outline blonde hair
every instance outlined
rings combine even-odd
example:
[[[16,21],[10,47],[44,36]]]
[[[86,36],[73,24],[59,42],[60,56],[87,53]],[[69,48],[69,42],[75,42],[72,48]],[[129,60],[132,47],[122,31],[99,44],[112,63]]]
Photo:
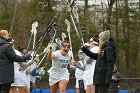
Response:
[[[103,46],[104,46],[106,42],[103,40],[99,39],[99,47],[98,54],[101,55],[103,50]]]
[[[0,30],[0,36],[3,37],[4,37],[4,36],[9,34],[7,30]]]

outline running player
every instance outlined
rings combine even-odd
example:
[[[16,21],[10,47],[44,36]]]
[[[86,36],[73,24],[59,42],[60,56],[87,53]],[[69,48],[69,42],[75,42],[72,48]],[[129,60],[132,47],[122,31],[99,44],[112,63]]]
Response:
[[[69,73],[67,67],[69,63],[70,65],[73,61],[72,59],[71,61],[72,54],[70,50],[70,44],[68,40],[64,40],[61,45],[60,50],[58,50],[52,53],[52,48],[50,48],[50,52],[48,54],[48,59],[52,59],[52,66],[49,71],[49,84],[51,88],[51,93],[57,93],[58,88],[60,89],[60,93],[66,93],[66,88],[69,81]]]

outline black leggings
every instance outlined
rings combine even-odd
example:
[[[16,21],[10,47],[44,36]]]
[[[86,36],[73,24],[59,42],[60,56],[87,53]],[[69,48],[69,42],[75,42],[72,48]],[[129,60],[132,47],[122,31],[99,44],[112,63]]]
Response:
[[[7,83],[5,84],[1,84],[0,87],[0,93],[9,93],[10,89],[11,83]]]

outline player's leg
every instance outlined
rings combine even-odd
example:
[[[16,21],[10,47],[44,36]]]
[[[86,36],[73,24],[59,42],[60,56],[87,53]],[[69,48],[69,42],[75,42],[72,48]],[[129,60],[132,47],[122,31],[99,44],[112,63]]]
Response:
[[[55,84],[50,87],[51,89],[51,93],[57,93],[59,87],[57,82],[56,84]]]
[[[68,85],[68,80],[63,80],[59,81],[59,83],[60,93],[66,93],[67,83]]]

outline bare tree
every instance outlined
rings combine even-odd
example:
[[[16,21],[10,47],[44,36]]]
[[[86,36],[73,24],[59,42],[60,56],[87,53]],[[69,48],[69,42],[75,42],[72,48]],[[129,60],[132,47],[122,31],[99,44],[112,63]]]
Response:
[[[18,4],[18,0],[15,0],[15,3],[13,16],[12,21],[10,27],[9,33],[12,35],[13,27],[16,15],[17,8]]]
[[[110,30],[111,21],[112,9],[114,4],[116,0],[108,0],[108,4],[107,15],[107,25],[106,29],[109,30]]]
[[[0,0],[0,1],[2,4],[3,9],[6,11],[8,8],[8,0]]]

